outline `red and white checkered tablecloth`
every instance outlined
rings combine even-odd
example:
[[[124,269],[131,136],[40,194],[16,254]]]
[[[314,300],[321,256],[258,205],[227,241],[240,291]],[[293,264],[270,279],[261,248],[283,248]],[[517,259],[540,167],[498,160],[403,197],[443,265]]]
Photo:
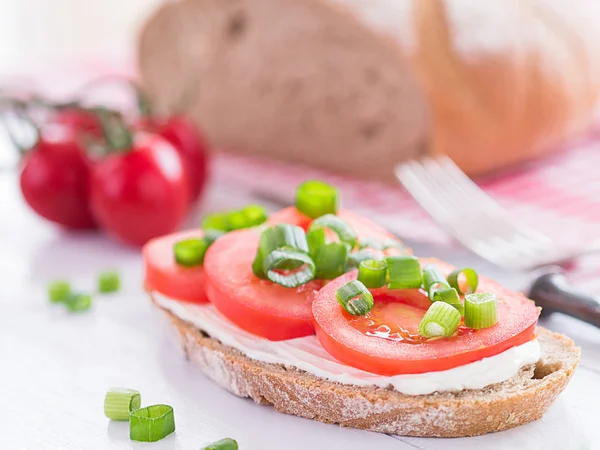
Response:
[[[544,233],[564,245],[586,244],[600,238],[600,132],[594,132],[587,138],[573,145],[568,149],[549,158],[531,163],[516,170],[492,177],[477,180],[479,185],[524,223]],[[316,178],[325,180],[339,187],[342,194],[342,202],[345,207],[354,209],[384,225],[402,237],[438,243],[442,245],[453,245],[451,238],[440,229],[400,185],[396,186],[354,179],[321,171],[317,169],[261,159],[227,154],[221,154],[215,159],[213,181],[221,185],[227,184],[241,191],[251,191],[268,194],[285,201],[293,199],[294,191],[298,183],[306,179]],[[600,254],[582,257],[569,273],[570,280],[580,288],[600,293]]]

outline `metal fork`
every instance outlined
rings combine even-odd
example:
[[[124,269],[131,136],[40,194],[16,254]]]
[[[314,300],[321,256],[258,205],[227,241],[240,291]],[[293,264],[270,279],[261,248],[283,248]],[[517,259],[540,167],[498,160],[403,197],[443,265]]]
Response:
[[[556,242],[540,232],[516,222],[506,210],[484,192],[460,170],[449,157],[428,158],[399,164],[394,168],[396,176],[408,191],[415,199],[441,227],[469,249],[483,258],[500,266],[526,270],[552,265],[563,265],[584,254],[600,251],[600,241],[574,249],[561,248]]]

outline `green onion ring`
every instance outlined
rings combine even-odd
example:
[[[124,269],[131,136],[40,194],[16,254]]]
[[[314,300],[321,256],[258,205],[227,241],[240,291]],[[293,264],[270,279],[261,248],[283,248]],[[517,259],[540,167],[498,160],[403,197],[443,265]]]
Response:
[[[422,283],[422,276],[420,264],[418,258],[411,256],[389,256],[386,259],[388,265],[389,289],[411,289],[420,288]]]
[[[460,300],[458,293],[455,288],[448,288],[444,289],[435,290],[431,299],[434,302],[438,301],[442,301],[449,304],[458,310],[462,317],[464,315],[464,307]]]
[[[263,269],[268,279],[273,282],[289,288],[294,288],[307,283],[315,278],[316,270],[315,264],[308,254],[291,247],[284,247],[279,249],[274,250],[266,256],[263,262]],[[281,273],[276,271],[279,270],[286,270],[290,273]]]
[[[131,411],[138,409],[141,404],[141,398],[140,394],[137,390],[122,388],[112,388],[106,393],[104,405],[104,412],[107,417],[112,420],[123,421],[129,421]]]
[[[367,259],[359,263],[358,281],[362,282],[367,288],[378,288],[382,287],[386,284],[387,274],[387,262],[384,260]]]
[[[368,314],[373,307],[374,303],[373,296],[363,283],[357,280],[353,280],[337,289],[336,296],[339,304],[350,314],[356,316],[360,316]]]
[[[465,315],[464,322],[466,327],[477,329],[489,328],[497,323],[497,297],[494,293],[483,292],[485,293],[467,294],[464,299]]]
[[[173,408],[170,405],[158,404],[134,410],[130,414],[130,439],[135,441],[148,442],[155,442],[165,437],[175,431],[175,424]]]
[[[348,245],[350,251],[357,245],[357,236],[354,230],[344,221],[337,216],[330,214],[326,214],[314,220],[309,227],[309,232],[313,231],[317,229],[326,228],[334,232],[338,237],[340,241]]]
[[[470,294],[475,292],[478,286],[478,274],[474,269],[470,268],[464,268],[455,270],[448,275],[447,279],[451,287],[456,289],[460,295]],[[461,290],[459,281],[459,277],[461,273],[464,275],[467,283],[467,288],[465,292]]]
[[[441,337],[447,337],[452,336],[459,326],[461,319],[460,313],[453,307],[447,303],[439,301],[431,304],[431,305],[423,317],[418,327],[419,333],[423,336],[428,338]]]
[[[313,259],[316,266],[316,278],[326,280],[336,278],[344,273],[346,268],[348,252],[347,246],[341,242],[333,242],[320,246],[316,252],[315,256]]]
[[[296,192],[296,207],[298,211],[313,219],[329,214],[336,214],[338,207],[338,190],[333,186],[318,180],[308,180],[299,185]]]
[[[202,449],[203,450],[237,450],[239,449],[237,441],[230,438],[225,438],[218,441],[212,443]]]

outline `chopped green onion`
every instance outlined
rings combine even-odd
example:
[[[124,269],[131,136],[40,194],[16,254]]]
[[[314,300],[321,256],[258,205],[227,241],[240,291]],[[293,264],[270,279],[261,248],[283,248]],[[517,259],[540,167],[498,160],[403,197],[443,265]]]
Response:
[[[360,250],[353,252],[348,255],[348,269],[358,268],[361,262],[370,259],[377,260],[381,260],[385,257],[378,251],[371,248],[365,248]]]
[[[242,209],[243,213],[245,214],[248,226],[255,226],[260,225],[268,219],[268,215],[266,210],[263,206],[254,204],[250,204]]]
[[[212,443],[202,449],[203,450],[239,450],[238,443],[234,440],[229,438],[225,438],[218,441]]]
[[[291,247],[283,247],[272,251],[266,256],[263,262],[263,269],[268,279],[273,282],[289,288],[294,288],[307,283],[315,278],[316,270],[315,264],[308,254]]]
[[[64,280],[54,280],[49,283],[47,288],[48,296],[51,302],[56,303],[65,301],[71,293],[71,287],[68,281]]]
[[[429,298],[433,301],[433,296],[436,290],[449,288],[450,286],[444,276],[435,265],[431,264],[427,264],[423,269],[422,275],[423,279],[423,285],[428,294]]]
[[[201,227],[205,230],[210,229],[221,230],[226,232],[231,230],[228,220],[228,213],[220,212],[207,215],[201,222]]]
[[[471,268],[464,268],[455,270],[448,275],[447,279],[450,285],[458,291],[460,295],[470,294],[475,292],[478,286],[478,275],[476,271]],[[459,278],[462,273],[466,279],[467,289],[463,292],[460,285]]]
[[[298,187],[296,193],[296,207],[300,212],[313,219],[320,217],[327,214],[336,214],[338,206],[338,192],[336,188],[324,182],[316,180],[311,180],[301,183]]]
[[[384,246],[382,241],[376,238],[368,237],[366,238],[361,238],[359,241],[359,247],[360,249],[369,248],[379,250],[384,250]]]
[[[139,408],[141,404],[141,397],[139,392],[133,389],[119,388],[111,388],[106,394],[104,404],[104,412],[107,417],[112,420],[124,421],[128,421],[130,417],[130,412]]]
[[[219,230],[226,232],[234,230],[252,227],[264,223],[267,219],[267,212],[263,206],[252,204],[240,209],[210,214],[205,217],[201,224],[202,228],[206,230],[210,229]]]
[[[202,238],[191,238],[174,243],[174,256],[176,263],[187,268],[198,266],[203,264],[206,253],[209,247],[221,236],[226,233],[224,231],[215,229],[206,229]]]
[[[421,335],[428,338],[439,337],[450,337],[457,329],[461,320],[461,315],[454,307],[442,301],[438,301],[431,304],[431,305],[423,317],[419,325],[418,330]]]
[[[386,258],[388,266],[389,285],[387,286],[391,289],[407,289],[420,288],[422,283],[422,277],[420,264],[418,259],[413,256],[391,256]]]
[[[346,245],[340,242],[333,242],[320,246],[317,250],[313,259],[316,266],[316,273],[315,277],[319,279],[334,279],[341,275],[345,272],[347,260],[348,252]]]
[[[81,294],[76,294],[72,293],[64,300],[65,305],[66,305],[68,310],[72,312],[79,312],[87,310],[91,307],[91,298],[89,295]]]
[[[497,320],[497,297],[494,293],[485,293],[467,294],[465,297],[465,315],[464,322],[466,327],[477,329],[488,328],[496,324]]]
[[[328,229],[334,232],[338,237],[340,241],[348,245],[350,250],[356,246],[357,242],[357,236],[354,230],[344,221],[337,216],[330,214],[326,214],[314,220],[309,227],[309,232],[319,229]]]
[[[173,409],[170,405],[158,404],[134,410],[130,414],[130,439],[135,441],[148,442],[155,442],[165,437],[175,431],[175,423]]]
[[[307,232],[306,235],[310,255],[314,258],[316,255],[320,247],[325,246],[327,241],[326,239],[325,228],[318,228]]]
[[[365,315],[370,312],[374,304],[373,296],[364,284],[357,280],[353,280],[337,289],[336,293],[336,297],[339,303],[349,314],[357,316]]]
[[[189,238],[175,243],[173,247],[175,260],[177,264],[186,267],[195,267],[203,264],[204,258],[209,245],[205,239]]]
[[[447,303],[457,309],[462,316],[464,316],[464,307],[460,300],[458,293],[455,288],[448,288],[444,289],[439,289],[434,291],[431,300],[434,302],[441,301]]]
[[[252,267],[254,274],[260,278],[267,278],[267,272],[265,266],[265,257],[275,250],[284,247],[295,249],[305,253],[309,253],[307,238],[303,229],[298,226],[286,224],[278,224],[264,230],[261,234],[257,251]]]
[[[108,293],[117,292],[120,288],[120,277],[118,272],[113,271],[107,271],[100,274],[98,280],[98,291],[102,293]]]
[[[387,272],[387,262],[384,260],[379,260],[370,259],[360,262],[358,276],[358,281],[362,282],[367,288],[380,288],[386,284]]]

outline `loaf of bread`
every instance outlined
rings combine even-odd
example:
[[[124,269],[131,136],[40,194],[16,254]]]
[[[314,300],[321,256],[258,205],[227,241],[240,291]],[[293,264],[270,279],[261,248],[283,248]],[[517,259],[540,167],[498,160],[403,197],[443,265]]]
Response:
[[[595,2],[548,0],[489,2],[468,0],[184,0],[165,4],[147,21],[139,36],[139,68],[141,80],[160,111],[189,113],[204,129],[215,148],[311,164],[334,171],[380,179],[391,179],[393,163],[427,153],[446,153],[471,175],[501,168],[553,151],[565,140],[590,126],[600,93],[600,25],[594,22],[600,11]]]

